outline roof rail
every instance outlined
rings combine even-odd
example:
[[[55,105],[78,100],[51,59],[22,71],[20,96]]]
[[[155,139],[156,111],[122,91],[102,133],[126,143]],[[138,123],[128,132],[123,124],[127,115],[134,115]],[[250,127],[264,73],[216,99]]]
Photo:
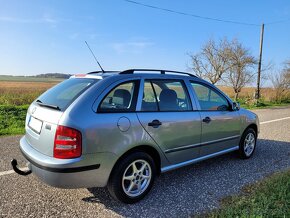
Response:
[[[101,73],[99,74],[110,73],[118,73],[121,71],[103,71],[105,72],[101,71],[92,71],[94,72],[90,72],[86,74],[96,74]]]
[[[193,74],[184,72],[176,71],[167,70],[153,69],[129,69],[124,71],[123,71],[118,74],[135,74],[133,73],[137,71],[152,72],[160,72],[160,74],[173,73],[186,75],[194,77],[198,77],[194,75]]]

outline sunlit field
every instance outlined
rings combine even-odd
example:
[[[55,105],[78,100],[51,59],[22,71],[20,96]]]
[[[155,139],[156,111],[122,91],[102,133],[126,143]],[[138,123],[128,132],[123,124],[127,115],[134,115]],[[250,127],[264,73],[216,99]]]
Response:
[[[48,80],[48,82],[44,82],[45,78],[40,81],[4,81],[0,79],[0,105],[17,105],[17,106],[29,104],[42,93],[53,86],[60,82],[62,80]],[[255,91],[255,87],[244,87],[242,91],[239,96],[239,100],[244,103],[246,101],[250,101],[253,97]],[[261,96],[262,100],[268,102],[273,101],[275,95],[275,91],[271,88],[261,88]],[[224,92],[230,97],[233,98],[234,92],[231,87],[219,86],[220,89]]]
[[[42,93],[53,86],[59,82],[31,82],[9,81],[0,81],[0,105],[17,105],[17,106],[29,104],[37,97]]]

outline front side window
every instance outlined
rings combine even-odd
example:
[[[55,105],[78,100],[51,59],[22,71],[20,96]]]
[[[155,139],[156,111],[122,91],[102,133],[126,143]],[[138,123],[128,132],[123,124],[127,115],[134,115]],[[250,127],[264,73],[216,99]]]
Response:
[[[98,111],[101,112],[128,112],[135,111],[136,106],[139,83],[139,81],[129,81],[131,82],[126,82],[119,85],[111,90],[102,101],[100,104]]]
[[[192,110],[191,104],[187,93],[186,88],[183,82],[178,80],[146,80],[144,84],[144,91],[141,110],[144,111],[187,111]]]
[[[191,84],[193,88],[199,102],[202,111],[203,110],[223,111],[224,111],[229,109],[229,105],[227,99],[215,90],[212,88],[202,84],[198,83],[191,82]]]

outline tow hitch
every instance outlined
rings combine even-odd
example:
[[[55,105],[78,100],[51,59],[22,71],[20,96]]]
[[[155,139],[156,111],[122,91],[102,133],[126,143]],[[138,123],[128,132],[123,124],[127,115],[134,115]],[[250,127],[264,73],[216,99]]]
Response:
[[[18,174],[24,176],[26,176],[32,173],[32,172],[31,170],[27,170],[25,171],[21,170],[17,167],[17,163],[18,164],[16,159],[12,159],[11,161],[11,165],[12,165],[14,171]]]

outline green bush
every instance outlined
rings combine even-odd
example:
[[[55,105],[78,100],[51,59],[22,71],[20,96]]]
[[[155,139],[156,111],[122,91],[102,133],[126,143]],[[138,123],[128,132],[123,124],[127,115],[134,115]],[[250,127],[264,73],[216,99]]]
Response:
[[[0,136],[3,135],[20,134],[24,134],[25,130],[25,120],[28,107],[28,105],[19,106],[7,105],[0,105]]]

